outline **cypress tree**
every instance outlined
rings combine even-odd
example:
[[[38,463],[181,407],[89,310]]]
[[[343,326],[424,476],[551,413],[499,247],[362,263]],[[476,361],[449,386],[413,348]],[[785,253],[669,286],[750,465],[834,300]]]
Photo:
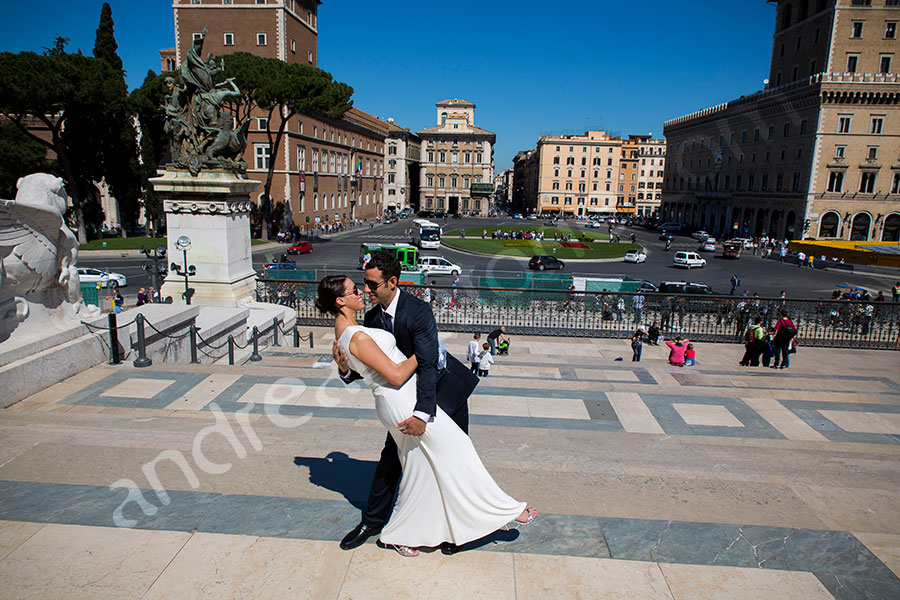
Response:
[[[95,43],[93,51],[94,57],[103,60],[112,67],[116,71],[123,72],[123,63],[117,52],[118,46],[115,39],[114,32],[114,25],[112,17],[112,12],[109,3],[104,3],[101,10],[100,20],[96,32]]]

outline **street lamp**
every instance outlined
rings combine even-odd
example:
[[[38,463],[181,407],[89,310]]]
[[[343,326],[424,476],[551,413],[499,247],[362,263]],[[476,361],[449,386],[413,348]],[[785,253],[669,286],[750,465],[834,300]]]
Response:
[[[145,261],[141,265],[142,269],[150,273],[152,286],[154,291],[157,295],[155,299],[151,297],[151,301],[155,302],[159,300],[160,279],[167,275],[164,261],[166,257],[166,248],[163,246],[159,246],[155,249],[149,251],[146,247],[142,246],[140,252],[153,262],[152,266]],[[160,261],[163,261],[161,268]]]
[[[180,236],[175,243],[175,247],[183,252],[183,266],[172,262],[170,266],[171,270],[180,276],[183,276],[185,281],[185,291],[183,295],[187,305],[191,305],[191,300],[194,290],[189,288],[189,276],[194,276],[196,273],[195,265],[187,265],[187,251],[191,245],[191,241],[189,237],[185,236]]]

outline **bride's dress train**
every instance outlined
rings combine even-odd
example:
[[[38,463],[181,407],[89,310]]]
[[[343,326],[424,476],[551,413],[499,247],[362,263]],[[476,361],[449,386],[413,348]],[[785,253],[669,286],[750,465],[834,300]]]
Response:
[[[349,342],[355,332],[364,330],[394,362],[402,362],[406,357],[397,349],[393,335],[387,331],[351,325],[341,335],[339,343],[349,358],[351,368],[363,376],[372,388],[378,417],[397,443],[403,472],[395,507],[380,536],[382,543],[417,547],[421,546],[432,547],[448,542],[459,545],[484,537],[517,518],[527,506],[524,502],[518,502],[501,490],[483,465],[470,439],[439,406],[433,422],[427,424],[425,433],[419,437],[402,434],[395,425],[411,416],[416,402],[416,380],[415,375],[399,388],[392,387],[376,372],[361,362],[349,352]]]

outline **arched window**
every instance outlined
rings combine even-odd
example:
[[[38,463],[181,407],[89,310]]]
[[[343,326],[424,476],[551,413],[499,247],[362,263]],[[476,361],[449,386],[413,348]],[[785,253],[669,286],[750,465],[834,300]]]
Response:
[[[821,217],[818,238],[833,238],[837,237],[840,218],[838,214],[834,212],[828,212]]]
[[[441,125],[447,124],[446,123],[447,117],[447,113],[445,112],[444,111],[441,115]]]
[[[900,214],[895,213],[889,215],[885,218],[882,235],[882,241],[890,242],[891,241],[895,242],[900,241]]]
[[[865,241],[869,239],[869,233],[871,222],[871,217],[866,213],[859,213],[852,220],[850,241]]]

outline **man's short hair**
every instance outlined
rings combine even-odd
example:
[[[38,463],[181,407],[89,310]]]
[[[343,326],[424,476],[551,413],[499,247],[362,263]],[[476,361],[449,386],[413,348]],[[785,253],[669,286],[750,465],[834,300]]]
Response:
[[[365,267],[367,269],[377,268],[381,271],[386,281],[392,277],[396,277],[399,279],[401,272],[401,266],[394,252],[386,249],[382,249],[373,252],[371,257]]]

